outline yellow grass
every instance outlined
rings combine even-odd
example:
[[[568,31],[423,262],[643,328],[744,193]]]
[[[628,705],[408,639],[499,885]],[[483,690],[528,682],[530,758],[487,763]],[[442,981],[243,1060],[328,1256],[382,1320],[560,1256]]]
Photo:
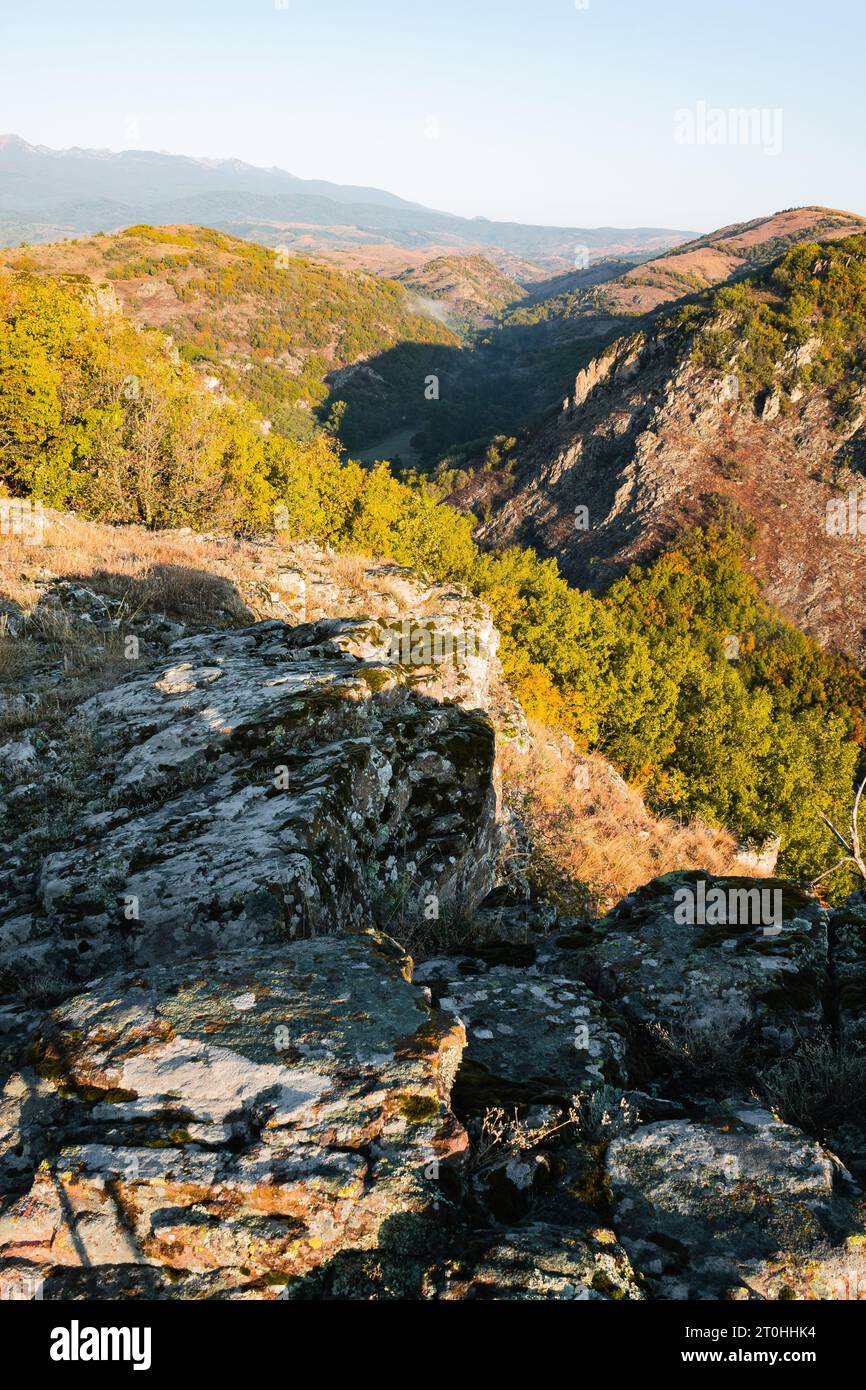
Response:
[[[216,616],[224,607],[237,619],[251,620],[235,590],[238,578],[252,578],[253,547],[227,538],[205,543],[188,534],[151,532],[136,526],[114,527],[92,523],[70,516],[46,513],[44,542],[28,545],[19,537],[0,536],[0,610],[33,609],[42,595],[36,581],[52,576],[73,580],[115,597],[126,597],[132,610],[140,608],[202,618]]]
[[[695,821],[683,822],[651,815],[638,791],[619,782],[601,756],[575,754],[560,734],[534,725],[532,747],[525,753],[512,744],[502,749],[503,783],[507,801],[524,822],[533,844],[531,874],[540,890],[566,911],[602,913],[628,893],[657,876],[675,870],[703,868],[714,874],[750,872],[735,864],[736,840],[732,834]]]

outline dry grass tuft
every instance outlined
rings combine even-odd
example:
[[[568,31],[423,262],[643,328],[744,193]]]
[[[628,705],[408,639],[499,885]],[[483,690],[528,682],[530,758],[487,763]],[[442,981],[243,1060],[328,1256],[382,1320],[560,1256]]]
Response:
[[[556,903],[562,911],[599,915],[636,888],[662,874],[676,870],[702,868],[714,874],[749,872],[736,864],[737,841],[729,831],[713,829],[699,821],[681,822],[651,815],[638,791],[624,784],[600,755],[576,755],[559,733],[535,725],[531,749],[524,752],[512,744],[502,748],[503,784],[507,803],[525,825],[534,849],[528,874],[541,895]]]
[[[341,587],[357,594],[363,594],[369,591],[370,585],[369,573],[371,569],[371,562],[369,558],[355,553],[342,552],[334,554],[331,560],[331,568],[335,582]],[[382,583],[377,580],[377,588]]]
[[[287,616],[280,602],[283,586],[280,572],[286,564],[304,570],[309,562],[311,579],[326,581],[321,589],[314,583],[308,587],[304,611],[293,608],[291,621],[302,622],[334,615],[329,606],[328,581],[340,591],[340,603],[362,613],[369,607],[372,595],[387,598],[383,608],[391,614],[405,605],[405,581],[388,574],[384,561],[352,553],[323,553],[320,548],[286,540],[280,533],[264,541],[186,531],[151,531],[135,525],[115,526],[45,509],[44,539],[38,544],[27,544],[18,536],[0,536],[0,612],[32,611],[41,599],[45,582],[55,578],[73,580],[113,599],[124,599],[128,613],[161,613],[170,618],[209,627],[241,626],[257,620]]]
[[[125,598],[131,611],[144,610],[197,620],[235,623],[252,621],[253,615],[237,595],[238,581],[255,584],[258,554],[255,547],[229,537],[204,541],[184,532],[153,532],[137,526],[112,526],[89,522],[71,515],[46,512],[44,540],[39,545],[27,544],[19,537],[0,537],[0,609],[32,611],[41,597],[40,581],[53,577],[75,580],[113,598]]]

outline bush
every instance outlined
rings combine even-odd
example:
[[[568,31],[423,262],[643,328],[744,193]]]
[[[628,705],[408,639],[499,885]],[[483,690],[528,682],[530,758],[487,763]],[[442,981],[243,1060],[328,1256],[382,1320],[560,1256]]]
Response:
[[[803,1039],[794,1053],[779,1060],[763,1075],[759,1091],[783,1121],[825,1139],[837,1127],[866,1116],[866,1050],[857,1044],[842,1042],[837,1048],[828,1036],[815,1039]]]

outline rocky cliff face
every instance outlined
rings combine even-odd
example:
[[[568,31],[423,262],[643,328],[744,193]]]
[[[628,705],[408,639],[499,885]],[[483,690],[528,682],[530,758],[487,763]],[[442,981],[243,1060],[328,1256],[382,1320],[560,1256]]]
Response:
[[[479,534],[487,542],[525,544],[556,557],[569,580],[600,591],[633,563],[649,561],[683,527],[706,521],[726,497],[755,528],[746,562],[772,605],[822,643],[864,660],[866,644],[860,598],[866,579],[866,549],[863,544],[861,468],[866,457],[862,408],[840,423],[827,390],[816,387],[795,391],[785,411],[772,391],[754,397],[740,396],[734,376],[719,376],[694,365],[680,335],[665,333],[636,334],[621,340],[577,375],[570,397],[519,449],[520,468],[513,482],[481,472],[465,486],[458,500],[489,515]],[[842,499],[845,524],[827,521]],[[854,525],[849,525],[850,497],[854,498]]]
[[[40,723],[3,746],[3,994],[0,1003],[0,1283],[5,1297],[74,1298],[778,1299],[866,1297],[866,1073],[861,1054],[866,920],[859,897],[832,914],[794,884],[673,873],[628,897],[601,923],[565,918],[502,883],[503,819],[498,791],[497,740],[527,737],[520,712],[501,685],[490,616],[464,592],[426,589],[394,569],[376,615],[257,621],[219,631],[125,613],[81,587],[49,581],[42,602],[143,641],[134,669],[90,696],[49,739]],[[730,906],[695,927],[683,923],[679,904],[715,893]],[[749,889],[774,907],[766,920],[731,909]],[[326,585],[321,558],[305,554],[308,588]],[[72,767],[86,790],[63,805]],[[415,964],[395,935],[424,941]]]

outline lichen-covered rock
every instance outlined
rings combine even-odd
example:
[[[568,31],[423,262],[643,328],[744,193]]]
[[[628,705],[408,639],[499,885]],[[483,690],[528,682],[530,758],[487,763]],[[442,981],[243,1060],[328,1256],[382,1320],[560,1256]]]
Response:
[[[838,1011],[839,1036],[846,1042],[866,1046],[866,892],[853,895],[831,914],[830,930],[833,947],[833,965],[835,977],[835,998]],[[866,1129],[866,1112],[860,1120]]]
[[[530,1222],[523,1226],[496,1232],[477,1238],[469,1252],[449,1272],[449,1285],[442,1297],[453,1300],[579,1300],[583,1301],[636,1300],[643,1297],[628,1257],[612,1231],[602,1226],[583,1230]]]
[[[126,1269],[130,1289],[183,1298],[210,1288],[274,1296],[344,1250],[375,1249],[383,1223],[402,1222],[419,1231],[446,1226],[448,1202],[440,1184],[441,1169],[460,1162],[467,1138],[447,1104],[464,1040],[459,1023],[430,1009],[422,992],[408,982],[409,961],[389,938],[368,931],[347,937],[299,941],[278,950],[247,952],[106,979],[54,1011],[51,1025],[7,1084],[0,1114],[6,1133],[0,1182],[7,1199],[0,1213],[1,1278],[8,1287],[25,1278],[45,1278],[43,1297],[83,1296],[98,1275],[103,1297]]]
[[[578,981],[553,974],[542,974],[535,964],[519,964],[520,946],[512,950],[519,963],[488,965],[478,958],[455,956],[439,957],[417,966],[415,980],[428,986],[441,1007],[459,1018],[467,1031],[466,1058],[496,1077],[540,1085],[568,1097],[581,1090],[624,1080],[625,1039],[606,1009],[587,986]],[[529,947],[530,959],[536,953]]]
[[[184,639],[170,649],[171,664],[133,677],[87,701],[79,713],[112,751],[111,777],[103,801],[72,829],[69,842],[44,856],[37,875],[23,873],[17,845],[10,846],[0,885],[7,890],[0,937],[7,965],[35,969],[49,959],[82,981],[127,964],[168,960],[362,925],[382,895],[398,893],[419,911],[431,899],[471,906],[490,891],[500,844],[493,731],[486,714],[420,694],[398,662],[364,660],[331,641],[305,646],[302,633],[272,622]]]
[[[489,611],[463,589],[429,586],[399,567],[370,561],[363,570],[317,548],[261,544],[238,591],[226,579],[212,594],[228,627],[204,632],[194,611],[179,624],[46,574],[44,604],[97,637],[142,639],[122,680],[81,703],[67,723],[35,718],[40,697],[65,679],[50,649],[13,694],[31,729],[0,750],[0,986],[0,1297],[226,1299],[866,1298],[861,1094],[866,913],[857,895],[831,915],[794,884],[679,873],[646,885],[597,925],[558,916],[513,874],[490,893],[506,830],[499,812],[495,737],[526,738],[524,717],[503,683]],[[402,924],[439,954],[418,968],[374,924]],[[802,1132],[757,1109],[750,1090],[762,1092]],[[512,856],[524,861],[532,846],[512,819]],[[39,622],[22,615],[14,631],[38,643]],[[701,901],[693,923],[681,917],[682,895]],[[251,622],[263,612],[300,622]]]
[[[829,999],[827,913],[816,900],[787,880],[711,879],[701,872],[670,873],[625,898],[592,932],[583,934],[573,958],[603,998],[615,1000],[617,1009],[638,1029],[657,1029],[675,1041],[703,1036],[724,1051],[727,1039],[748,1036],[751,1063],[787,1053],[797,1036],[825,1028]],[[765,894],[763,901],[771,910],[763,922],[746,913],[743,894]],[[707,908],[713,891],[719,891],[734,909],[720,922]],[[683,920],[684,895],[700,895],[696,924]],[[771,922],[772,908],[778,908],[778,919]]]
[[[0,771],[13,771],[27,768],[36,761],[37,753],[29,737],[25,737],[7,742],[0,746]]]
[[[470,603],[454,595],[449,612],[421,617],[339,618],[324,619],[292,630],[292,641],[300,647],[319,647],[370,662],[382,662],[400,667],[416,689],[433,698],[451,700],[471,708],[488,708],[499,673],[495,659],[500,639],[488,609],[479,602]]]
[[[636,1270],[645,1276],[651,1297],[668,1299],[769,1298],[866,1300],[866,1216],[861,1193],[838,1162],[815,1141],[776,1120],[769,1112],[747,1107],[713,1123],[664,1121],[643,1126],[615,1139],[608,1151],[607,1166],[613,1201],[613,1225]]]

